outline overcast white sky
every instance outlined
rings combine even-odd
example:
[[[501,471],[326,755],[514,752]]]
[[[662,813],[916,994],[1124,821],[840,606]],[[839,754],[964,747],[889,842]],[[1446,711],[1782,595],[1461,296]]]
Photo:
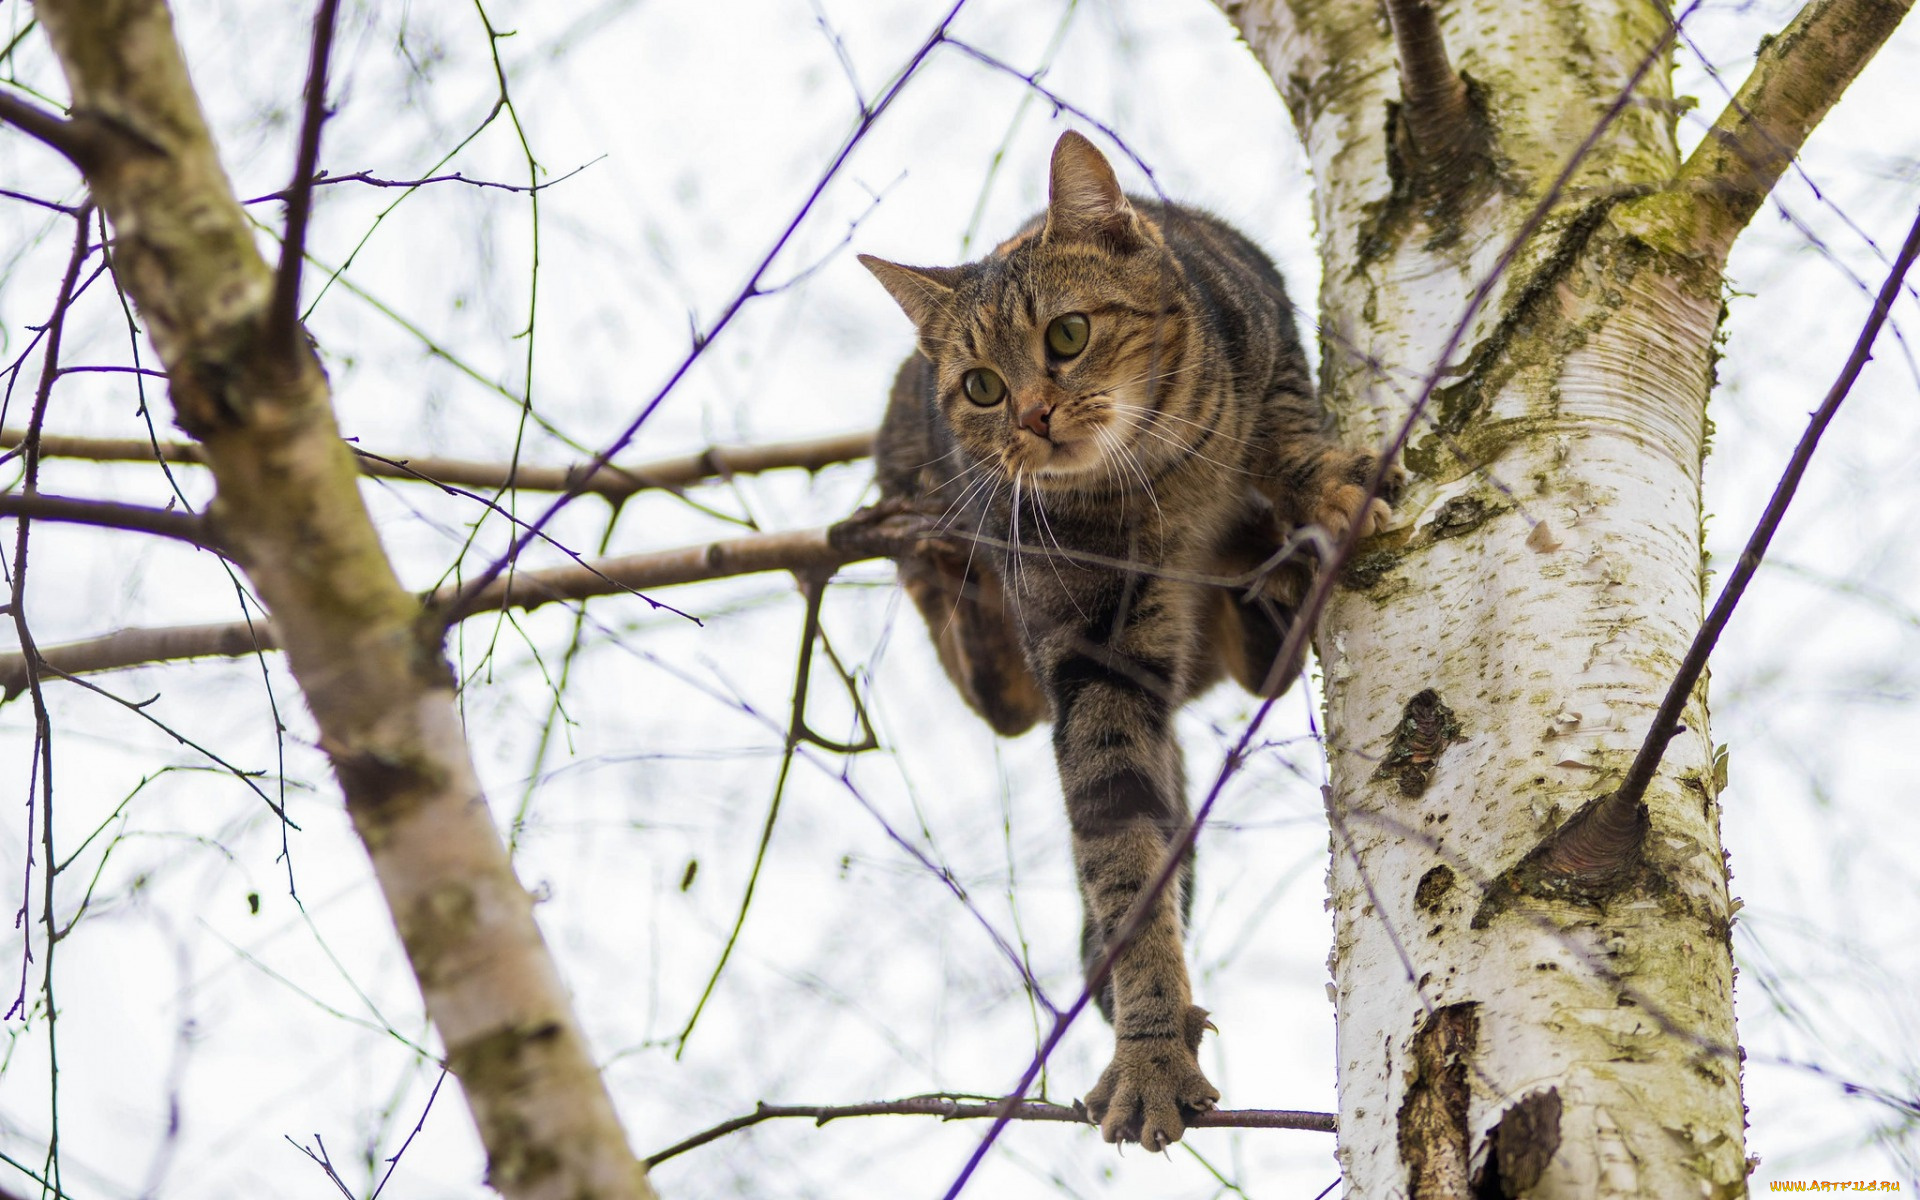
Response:
[[[939,1090],[998,1093],[1032,1054],[1038,1017],[981,920],[1019,948],[1056,1003],[1076,994],[1078,913],[1046,735],[999,743],[954,697],[884,565],[847,570],[824,616],[836,652],[859,673],[885,749],[846,764],[815,754],[796,766],[741,945],[679,1060],[671,1052],[731,926],[777,774],[802,608],[789,583],[765,576],[666,594],[702,625],[625,598],[593,603],[557,720],[553,691],[575,623],[567,612],[467,622],[454,644],[478,763],[503,825],[524,814],[519,860],[641,1153],[767,1102],[842,1103]],[[445,183],[412,194],[346,185],[322,190],[311,252],[350,271],[309,298],[346,434],[383,453],[507,459],[523,395],[569,440],[593,448],[620,429],[747,278],[851,126],[948,6],[921,0],[641,3],[487,5],[526,142],[549,177],[585,168],[540,195],[537,292],[528,198]],[[55,951],[63,1182],[74,1197],[338,1195],[296,1144],[326,1153],[359,1196],[416,1126],[437,1078],[414,987],[289,678],[275,659],[171,666],[98,681],[255,778],[301,825],[286,837],[254,791],[128,709],[70,688],[54,690],[56,834],[63,922],[92,893],[86,916]],[[1920,1152],[1870,1142],[1896,1115],[1846,1082],[1913,1099],[1920,1082],[1919,806],[1920,557],[1908,528],[1920,506],[1920,376],[1889,338],[1835,425],[1760,580],[1713,662],[1714,738],[1732,747],[1725,833],[1744,907],[1736,942],[1756,1178],[1915,1178]],[[910,330],[852,253],[945,264],[1010,228],[1042,202],[1046,150],[1068,121],[1012,80],[944,50],[862,144],[769,276],[799,283],[749,304],[648,425],[630,458],[871,427]],[[1909,28],[1867,70],[1737,251],[1708,482],[1709,549],[1735,554],[1803,422],[1844,358],[1891,252],[1920,201],[1920,124],[1911,119],[1920,38]],[[1271,82],[1203,0],[971,0],[955,33],[1020,65],[1122,133],[1168,194],[1221,212],[1273,252],[1297,300],[1317,294],[1309,177]],[[1198,991],[1222,1028],[1203,1061],[1231,1107],[1334,1107],[1319,756],[1299,692],[1203,838],[1192,952]],[[498,93],[483,20],[470,4],[345,5],[324,165],[397,179],[423,175],[485,119]],[[1313,1197],[1335,1179],[1331,1137],[1207,1130],[1160,1159],[1059,1126],[1010,1131],[968,1193],[982,1197],[1195,1196]],[[761,1126],[663,1165],[656,1181],[667,1196],[938,1196],[985,1127],[889,1118]],[[183,3],[180,31],[236,187],[248,197],[282,188],[291,167],[308,10],[303,4]],[[129,626],[236,618],[235,585],[211,557],[118,534],[36,531],[29,613],[43,645]],[[47,314],[71,235],[58,217],[0,198],[0,359],[11,361]],[[700,497],[719,516],[773,530],[827,523],[868,497],[868,466],[749,479]],[[407,583],[425,588],[456,567],[474,506],[421,489],[369,484],[368,495]],[[384,1194],[408,1198],[485,1196],[476,1141],[450,1084],[434,1103]],[[49,1131],[47,1024],[38,1012],[0,1048],[0,1152],[38,1171]],[[0,707],[0,898],[10,908],[24,870],[31,709]],[[1707,3],[1687,32],[1730,87],[1796,4]],[[144,434],[133,377],[83,374],[60,381],[48,426],[61,433]],[[655,497],[628,505],[608,544],[624,554],[738,532],[714,514]],[[130,364],[126,319],[103,283],[75,310],[68,364]],[[49,463],[44,488],[162,505],[173,493],[156,470]],[[1223,690],[1182,716],[1191,775],[1209,775],[1250,705]],[[0,186],[72,201],[72,172],[26,138],[0,131]],[[523,146],[503,116],[446,166],[476,179],[526,181]],[[1089,1018],[1052,1060],[1049,1097],[1082,1095],[1106,1058],[1108,1031]],[[1679,63],[1689,145],[1725,99],[1691,45]],[[37,33],[13,57],[13,75],[57,98],[61,85]],[[598,548],[607,510],[582,501],[557,528],[569,546]],[[845,730],[849,705],[817,671],[810,710],[816,729]],[[559,437],[527,427],[521,456],[555,464],[581,457]],[[950,870],[971,911],[893,837]],[[5,417],[18,426],[38,367],[28,367]],[[21,961],[18,932],[0,941],[0,980]],[[1908,293],[1897,320],[1920,338],[1920,307]],[[31,10],[0,9],[0,36],[12,37]],[[204,502],[208,480],[178,472],[189,501]]]

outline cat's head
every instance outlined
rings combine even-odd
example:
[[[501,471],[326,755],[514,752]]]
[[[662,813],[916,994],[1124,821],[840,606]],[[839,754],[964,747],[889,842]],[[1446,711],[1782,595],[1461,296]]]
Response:
[[[918,328],[920,350],[935,366],[938,408],[961,448],[1015,476],[1066,486],[1092,471],[1119,481],[1166,456],[1171,439],[1144,426],[1192,348],[1179,271],[1153,221],[1126,198],[1106,158],[1083,136],[1067,131],[1053,149],[1048,210],[980,262],[945,268],[908,267],[862,254],[860,260],[884,285]]]

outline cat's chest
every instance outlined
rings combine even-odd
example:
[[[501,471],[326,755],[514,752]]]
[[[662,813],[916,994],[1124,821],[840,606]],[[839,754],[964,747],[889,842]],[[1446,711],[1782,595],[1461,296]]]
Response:
[[[1096,569],[1114,569],[1130,564],[1193,570],[1239,514],[1232,501],[1238,490],[1221,488],[1195,494],[1149,492],[1142,490],[1055,489],[1023,491],[1016,497],[1010,488],[996,505],[991,523],[1007,551],[1027,558],[1052,557]]]

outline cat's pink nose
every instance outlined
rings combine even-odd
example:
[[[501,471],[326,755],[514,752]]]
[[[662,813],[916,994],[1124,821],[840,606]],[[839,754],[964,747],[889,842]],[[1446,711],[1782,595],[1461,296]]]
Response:
[[[1053,406],[1043,403],[1029,406],[1020,412],[1019,425],[1043,439],[1050,439],[1050,416]]]

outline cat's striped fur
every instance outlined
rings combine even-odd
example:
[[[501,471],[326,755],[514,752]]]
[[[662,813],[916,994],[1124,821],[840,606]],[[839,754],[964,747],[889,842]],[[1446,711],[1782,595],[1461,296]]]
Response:
[[[1261,250],[1225,224],[1197,210],[1124,196],[1108,163],[1086,138],[1067,132],[1053,151],[1049,208],[983,260],[956,268],[913,268],[862,257],[919,328],[918,352],[900,368],[876,451],[884,511],[906,508],[940,517],[949,533],[899,561],[901,578],[926,620],[946,669],[973,708],[1009,736],[1049,717],[1086,913],[1083,955],[1090,969],[1161,866],[1188,813],[1173,711],[1228,672],[1251,690],[1262,689],[1313,566],[1310,556],[1294,556],[1250,590],[1210,586],[1196,579],[1246,576],[1309,523],[1341,534],[1358,511],[1374,458],[1334,443],[1315,398],[1281,278]],[[1207,1013],[1192,1004],[1182,949],[1185,867],[1098,992],[1117,1037],[1115,1057],[1086,1100],[1107,1139],[1163,1148],[1218,1097],[1195,1058]],[[1363,516],[1371,527],[1387,515],[1377,500]]]

